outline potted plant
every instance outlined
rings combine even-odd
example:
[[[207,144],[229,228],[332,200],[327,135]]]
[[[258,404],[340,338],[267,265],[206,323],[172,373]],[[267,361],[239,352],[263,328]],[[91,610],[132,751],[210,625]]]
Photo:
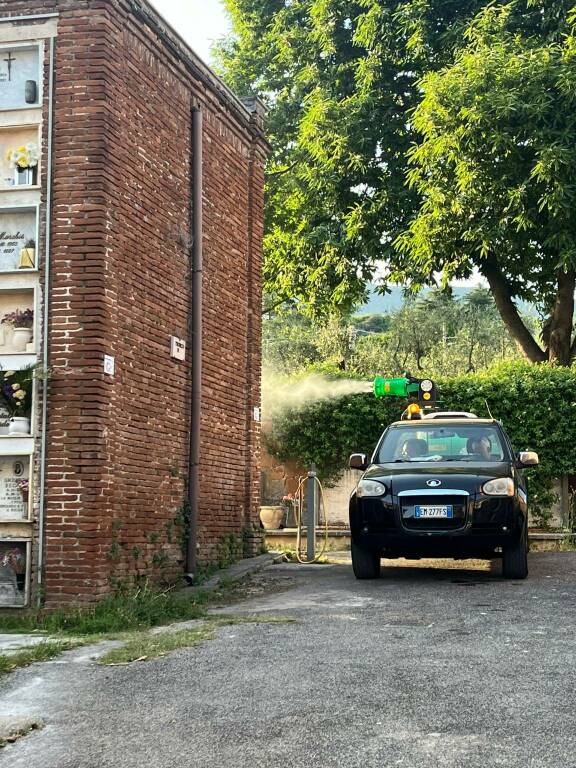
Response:
[[[32,400],[34,381],[34,371],[37,366],[33,365],[19,371],[2,372],[2,384],[0,393],[10,415],[9,434],[30,435],[30,418],[32,407]]]
[[[20,251],[20,255],[18,269],[34,269],[36,266],[36,244],[35,239],[31,238],[26,241],[24,246]]]
[[[37,174],[39,157],[37,145],[32,142],[27,144],[13,149],[9,149],[6,156],[11,168],[15,171],[15,183],[17,186],[28,185],[33,185],[37,183]]]
[[[25,352],[28,344],[32,341],[33,336],[34,314],[33,309],[27,309],[23,311],[17,309],[16,311],[5,315],[2,320],[2,324],[8,325],[13,328],[12,347],[15,352]]]

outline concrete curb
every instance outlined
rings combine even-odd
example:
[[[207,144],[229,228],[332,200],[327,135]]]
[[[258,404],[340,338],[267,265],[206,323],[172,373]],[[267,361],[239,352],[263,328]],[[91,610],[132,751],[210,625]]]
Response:
[[[281,553],[275,552],[271,552],[252,558],[244,559],[227,568],[220,570],[205,582],[199,585],[186,586],[177,591],[179,596],[184,596],[193,594],[200,590],[207,589],[213,589],[217,587],[224,581],[238,581],[249,575],[260,571],[275,564],[281,563],[283,557]]]

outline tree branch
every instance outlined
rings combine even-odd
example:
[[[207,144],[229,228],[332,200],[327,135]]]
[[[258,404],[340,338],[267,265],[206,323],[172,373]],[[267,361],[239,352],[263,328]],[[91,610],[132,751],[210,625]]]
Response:
[[[275,171],[269,172],[265,174],[266,178],[269,178],[286,174],[295,168],[299,161],[297,159],[287,167],[283,169]]]
[[[488,282],[496,304],[503,321],[514,339],[528,360],[535,363],[546,361],[547,357],[546,353],[538,344],[520,317],[518,310],[512,298],[508,284],[499,266],[493,257],[488,257],[482,264],[480,270]]]

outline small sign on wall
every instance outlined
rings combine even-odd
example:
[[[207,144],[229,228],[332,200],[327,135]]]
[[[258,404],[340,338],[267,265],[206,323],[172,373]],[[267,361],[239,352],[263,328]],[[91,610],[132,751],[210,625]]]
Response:
[[[182,361],[186,361],[186,341],[172,335],[171,340],[171,357],[176,360]]]
[[[115,358],[109,355],[105,355],[104,360],[104,374],[112,376],[115,374]]]

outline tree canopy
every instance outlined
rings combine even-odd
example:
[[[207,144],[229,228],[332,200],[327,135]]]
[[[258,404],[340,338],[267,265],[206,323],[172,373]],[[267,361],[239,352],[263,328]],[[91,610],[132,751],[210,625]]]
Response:
[[[483,0],[302,0],[224,0],[234,24],[235,36],[220,46],[218,54],[222,74],[237,92],[256,91],[269,107],[267,131],[274,150],[268,171],[264,275],[268,290],[280,299],[294,300],[314,312],[347,309],[364,297],[366,284],[381,261],[391,257],[394,239],[418,208],[418,194],[406,186],[407,155],[413,136],[408,116],[419,100],[418,78],[448,63],[467,23],[484,4]]]
[[[390,278],[397,281],[407,274],[414,284],[428,283],[438,271],[445,279],[470,276],[474,267],[486,278],[505,322],[528,358],[535,362],[550,358],[569,365],[576,352],[572,337],[576,264],[576,45],[573,33],[557,40],[518,34],[510,20],[515,4],[487,8],[467,31],[467,45],[457,56],[454,64],[421,80],[423,99],[413,114],[413,125],[424,139],[411,150],[410,183],[424,201],[408,231],[396,241],[402,253],[391,260]],[[537,303],[545,320],[541,343],[535,339],[520,317],[515,304],[516,297]]]
[[[268,171],[264,278],[274,301],[290,300],[313,315],[347,310],[364,297],[367,282],[379,274],[383,289],[392,281],[417,288],[455,277],[468,277],[479,270],[487,279],[503,320],[529,360],[570,362],[576,350],[572,340],[573,295],[576,284],[574,237],[575,80],[572,0],[514,0],[500,4],[476,0],[225,0],[234,23],[234,35],[219,47],[220,71],[237,92],[256,91],[269,106],[268,132],[274,149]],[[518,298],[537,302],[544,318],[542,338],[535,337],[522,320],[514,303]]]

